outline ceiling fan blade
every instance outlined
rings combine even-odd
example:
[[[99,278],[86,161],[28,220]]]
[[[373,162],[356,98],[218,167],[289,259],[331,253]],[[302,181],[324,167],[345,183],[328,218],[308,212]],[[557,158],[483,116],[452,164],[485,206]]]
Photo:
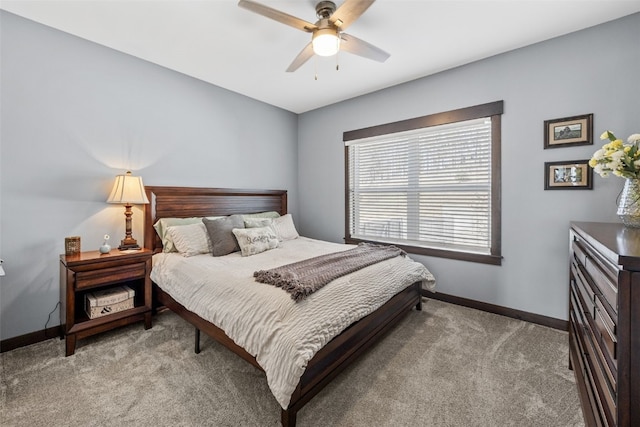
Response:
[[[370,59],[380,62],[385,62],[390,56],[390,54],[375,46],[368,43],[349,34],[341,33],[340,49],[350,53]]]
[[[239,0],[238,6],[246,9],[279,22],[306,32],[311,32],[317,28],[316,25],[296,17],[256,2],[249,0]]]
[[[294,72],[314,55],[313,47],[310,41],[296,57],[287,69],[286,72]]]
[[[375,0],[347,0],[330,16],[330,21],[340,28],[340,30],[344,30],[354,22],[358,18],[373,4]]]

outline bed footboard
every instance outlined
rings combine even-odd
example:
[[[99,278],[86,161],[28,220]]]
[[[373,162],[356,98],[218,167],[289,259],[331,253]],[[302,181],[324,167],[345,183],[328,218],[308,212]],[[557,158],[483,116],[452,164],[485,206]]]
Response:
[[[421,290],[421,283],[417,282],[399,293],[377,310],[349,327],[325,346],[310,360],[297,388],[293,394],[288,408],[282,410],[281,419],[283,427],[295,427],[297,412],[335,377],[359,357],[407,314],[415,306],[417,310],[421,310],[422,305]]]

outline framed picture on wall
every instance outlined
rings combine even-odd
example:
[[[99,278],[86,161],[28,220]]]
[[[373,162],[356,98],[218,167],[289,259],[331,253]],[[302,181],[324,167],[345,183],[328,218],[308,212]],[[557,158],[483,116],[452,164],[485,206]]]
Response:
[[[580,145],[589,145],[593,144],[593,114],[587,114],[585,115],[549,120],[544,121],[544,149],[551,148],[557,148]]]
[[[593,189],[593,169],[589,167],[588,160],[574,160],[572,161],[545,162],[545,190],[572,189]]]

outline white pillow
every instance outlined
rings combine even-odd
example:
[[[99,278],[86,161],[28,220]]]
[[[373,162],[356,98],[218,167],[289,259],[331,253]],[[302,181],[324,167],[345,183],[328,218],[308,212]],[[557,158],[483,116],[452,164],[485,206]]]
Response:
[[[188,257],[204,253],[208,253],[212,252],[210,240],[205,225],[201,222],[198,223],[178,226],[169,226],[167,229],[167,233],[179,253],[186,257]]]
[[[286,241],[296,239],[299,235],[295,227],[291,214],[287,214],[280,217],[273,219],[271,225],[276,233],[279,241]]]
[[[192,217],[188,218],[163,218],[157,221],[154,225],[154,227],[162,242],[163,246],[163,252],[178,252],[172,240],[167,231],[169,227],[174,226],[182,226],[202,222],[202,219],[198,217]]]
[[[168,234],[167,229],[171,226],[182,226],[202,222],[202,217],[190,217],[188,218],[163,218],[157,221],[153,226],[157,233],[161,239],[163,246],[163,252],[167,253],[170,252],[178,252],[170,235]],[[211,219],[217,219],[223,217],[217,216],[205,217]]]
[[[236,238],[241,249],[241,253],[243,257],[258,254],[277,247],[278,245],[278,239],[273,229],[270,227],[247,228],[241,229],[235,227],[232,231]]]

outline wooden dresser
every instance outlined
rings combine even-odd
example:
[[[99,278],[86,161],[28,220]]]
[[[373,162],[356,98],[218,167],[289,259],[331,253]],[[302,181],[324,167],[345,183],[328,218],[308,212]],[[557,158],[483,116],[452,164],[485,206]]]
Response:
[[[640,229],[627,228],[620,224],[608,223],[576,222],[571,224],[570,235],[570,300],[569,321],[570,367],[575,371],[586,426],[618,426],[625,427],[640,426]]]

